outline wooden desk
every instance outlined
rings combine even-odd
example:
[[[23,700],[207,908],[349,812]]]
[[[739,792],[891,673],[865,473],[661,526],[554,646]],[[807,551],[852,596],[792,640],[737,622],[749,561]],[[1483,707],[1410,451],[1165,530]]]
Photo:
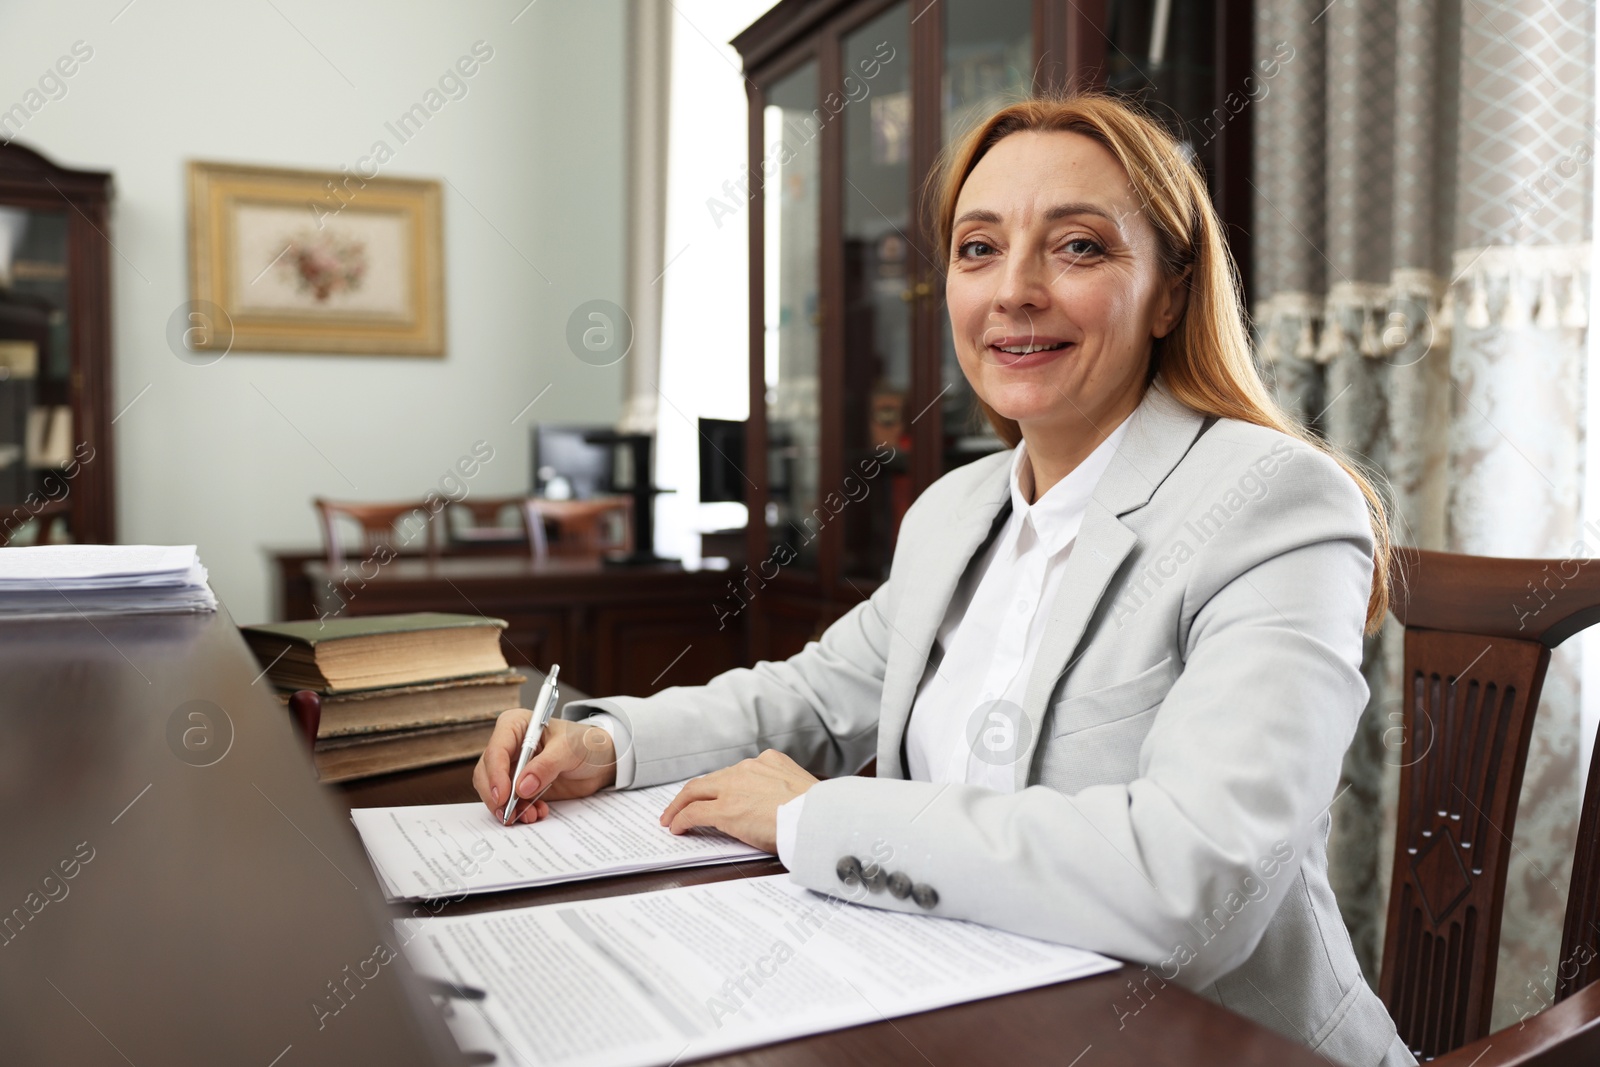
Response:
[[[267,547],[262,550],[270,562],[273,590],[272,619],[276,621],[291,621],[317,618],[317,590],[305,572],[306,564],[327,561],[327,551],[319,547]],[[457,540],[448,542],[446,556],[510,556],[525,558],[529,552],[521,540],[510,541],[487,538],[481,541]],[[347,561],[353,569],[360,566],[365,556]],[[424,552],[411,552],[404,555],[420,559],[426,558]]]
[[[1327,1067],[1328,1061],[1309,1050],[1173,984],[1157,990],[1139,1014],[1120,1019],[1114,1006],[1129,1004],[1129,981],[1144,974],[1139,968],[1124,967],[1100,976],[782,1043],[701,1062],[749,1067],[817,1067],[844,1064],[1059,1064],[1063,1067],[1140,1067],[1226,1064],[1230,1067]],[[438,915],[465,914],[650,891],[783,872],[777,860],[625,876],[573,884],[474,896],[444,905]],[[473,761],[330,786],[350,808],[477,801],[470,782]],[[393,905],[394,918],[406,917],[414,905]]]
[[[343,615],[365,615],[423,611],[457,612],[503,618],[509,623],[504,638],[510,666],[543,669],[560,662],[563,679],[588,692],[605,695],[646,695],[671,686],[701,684],[729,669],[745,665],[745,629],[741,615],[722,621],[716,607],[736,603],[727,590],[732,574],[724,569],[686,569],[676,564],[613,568],[591,559],[552,558],[540,561],[519,557],[483,556],[436,559],[398,558],[378,569],[370,581],[340,584],[345,597]],[[308,560],[302,570],[313,589],[328,589],[327,564]]]
[[[418,992],[403,962],[389,963],[364,983],[357,974],[380,941],[395,943],[387,920],[409,910],[386,904],[346,814],[346,807],[472,800],[469,761],[319,790],[285,713],[255,681],[255,663],[226,614],[0,625],[0,799],[5,851],[0,856],[0,937],[0,1045],[7,1063],[149,1064],[461,1064],[430,998]],[[1121,1029],[1112,1005],[1126,994],[1126,971],[725,1056],[720,1064],[953,1063],[1200,1064],[1312,1067],[1326,1061],[1270,1032],[1170,984]],[[632,892],[777,872],[770,860],[474,897],[444,909],[458,913]],[[220,756],[182,744],[192,701],[205,701],[215,739],[231,724],[232,740]],[[329,982],[350,990],[338,1014],[319,1018],[312,1002],[329,994]],[[81,855],[70,880],[51,874]]]
[[[0,941],[0,1057],[5,1063],[98,1065],[251,1064],[458,1064],[462,1061],[429,998],[419,993],[403,964],[378,965],[372,979],[350,978],[348,1005],[319,1021],[312,1002],[366,964],[381,941],[398,948],[377,883],[345,813],[315,781],[304,750],[265,683],[252,685],[259,670],[225,611],[211,615],[0,623]],[[186,718],[196,709],[212,723]]]
[[[583,500],[557,501],[541,500],[539,505],[546,522],[550,556],[569,558],[593,558],[609,551],[632,552],[632,499],[626,495]],[[304,571],[307,564],[328,559],[326,547],[265,547],[273,573],[273,619],[291,621],[315,617],[319,585],[314,587]],[[441,518],[442,557],[506,556],[525,558],[531,556],[523,528],[487,526],[453,530],[445,518]],[[617,540],[601,537],[601,527],[614,520],[621,526],[621,536]],[[361,553],[345,561],[353,568],[359,568],[367,554]],[[424,559],[427,553],[413,548],[402,554]],[[743,539],[744,530],[722,532]],[[732,558],[726,550],[708,553]],[[742,543],[738,552],[742,563]]]

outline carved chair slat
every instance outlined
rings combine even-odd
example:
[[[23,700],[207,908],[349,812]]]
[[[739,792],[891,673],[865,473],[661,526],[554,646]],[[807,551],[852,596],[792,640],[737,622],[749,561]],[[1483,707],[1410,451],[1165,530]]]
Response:
[[[1489,1033],[1508,864],[1531,733],[1552,648],[1600,618],[1600,568],[1589,568],[1590,560],[1526,560],[1471,557],[1402,549],[1396,552],[1394,613],[1406,626],[1403,683],[1400,804],[1380,991],[1405,1042],[1421,1060],[1444,1055]],[[1556,998],[1565,998],[1600,976],[1600,768],[1592,766],[1579,831]]]

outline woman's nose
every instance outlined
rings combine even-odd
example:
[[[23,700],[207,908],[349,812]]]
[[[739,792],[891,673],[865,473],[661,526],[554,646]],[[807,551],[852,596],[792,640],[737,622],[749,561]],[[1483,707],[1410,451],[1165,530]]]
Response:
[[[1041,308],[1049,303],[1049,279],[1044,261],[1039,257],[1029,255],[1014,257],[1008,261],[995,295],[996,310],[1014,310],[1024,308]]]

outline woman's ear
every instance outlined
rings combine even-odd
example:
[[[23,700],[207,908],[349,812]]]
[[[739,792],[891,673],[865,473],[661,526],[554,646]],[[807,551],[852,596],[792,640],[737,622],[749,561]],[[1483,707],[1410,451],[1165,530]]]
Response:
[[[1186,267],[1183,272],[1174,279],[1164,284],[1160,297],[1160,302],[1153,324],[1153,337],[1162,338],[1168,335],[1182,317],[1186,306],[1192,267]]]

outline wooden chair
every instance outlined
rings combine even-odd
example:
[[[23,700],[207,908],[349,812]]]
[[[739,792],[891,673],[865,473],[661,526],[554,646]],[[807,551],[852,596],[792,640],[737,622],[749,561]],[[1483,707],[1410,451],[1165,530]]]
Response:
[[[549,548],[544,519],[537,499],[529,497],[505,497],[501,498],[472,498],[451,502],[446,509],[446,530],[451,547],[459,544],[480,551],[499,545],[508,548],[519,547],[528,552],[533,559],[542,560],[548,556]],[[515,509],[517,525],[513,527],[502,524],[505,512]],[[459,530],[453,520],[457,514],[466,516],[467,522]]]
[[[497,546],[528,551],[535,560],[549,557],[598,558],[609,553],[627,554],[632,551],[631,498],[607,497],[582,500],[554,500],[532,497],[465,499],[451,504],[446,528],[450,550],[495,551]],[[516,508],[520,522],[515,528],[501,525],[506,511]],[[464,513],[469,521],[459,530],[452,516]],[[547,532],[547,526],[554,529],[554,538]]]
[[[1525,1026],[1513,1025],[1430,1061],[1441,1067],[1591,1067],[1600,1062],[1600,983],[1592,983],[1566,999],[1529,1018]]]
[[[1508,862],[1531,731],[1552,647],[1600,619],[1600,571],[1591,560],[1501,559],[1399,549],[1395,556],[1394,613],[1405,626],[1400,804],[1380,993],[1406,1043],[1419,1060],[1468,1067],[1495,1049],[1479,1066],[1600,1063],[1600,984],[1600,965],[1600,760],[1591,767],[1580,824],[1561,957],[1555,1005],[1521,1024],[1489,1035]]]
[[[633,500],[625,495],[576,500],[554,500],[539,498],[535,501],[541,514],[555,526],[557,536],[550,549],[552,555],[597,558],[612,553],[627,554],[633,552]]]
[[[342,517],[354,521],[361,530],[361,551],[368,556],[384,545],[396,554],[415,554],[415,550],[402,543],[396,543],[396,527],[404,524],[414,528],[409,532],[414,536],[416,523],[420,521],[425,535],[425,554],[431,558],[439,556],[440,548],[433,514],[424,502],[388,504],[337,502],[318,497],[312,501],[321,522],[330,569],[336,571],[340,568],[348,547],[340,535],[338,519]]]

